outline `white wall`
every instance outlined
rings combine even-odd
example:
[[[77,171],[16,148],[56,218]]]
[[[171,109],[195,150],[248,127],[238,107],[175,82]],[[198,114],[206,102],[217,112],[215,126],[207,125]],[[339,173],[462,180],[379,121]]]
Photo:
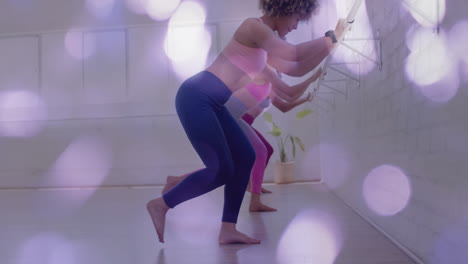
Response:
[[[447,47],[442,49],[447,54],[456,51],[453,45],[462,45],[466,48],[466,29],[455,36],[450,34],[456,23],[467,20],[468,3],[462,0],[446,1],[446,15],[439,34],[429,34],[434,38],[417,42],[412,52],[407,46],[407,36],[413,36],[420,27],[411,14],[401,6],[402,1],[374,0],[365,2],[373,31],[381,30],[383,50],[383,71],[376,68],[368,74],[363,74],[359,90],[349,90],[348,98],[337,96],[336,107],[329,112],[320,112],[320,134],[322,146],[322,174],[328,186],[351,207],[376,224],[426,263],[465,263],[467,258],[468,238],[467,174],[468,168],[468,105],[468,85],[467,64],[461,61],[461,53],[445,62],[447,55],[441,56],[434,44],[434,39],[448,37]],[[434,78],[455,62],[454,67],[447,73],[459,78],[459,83],[438,82],[434,85],[418,85],[405,72],[410,53],[416,51],[418,63],[413,69],[422,70],[423,74],[419,76],[425,80]],[[387,174],[377,175],[377,181],[369,180],[373,170],[383,165],[390,165],[399,170],[402,174],[393,169]],[[424,1],[423,8],[436,1]],[[409,198],[404,188],[409,187]]]
[[[167,30],[167,21],[154,21],[145,15],[139,15],[128,10],[124,1],[117,1],[109,16],[102,18],[96,17],[87,7],[84,1],[8,1],[0,2],[0,149],[0,188],[117,185],[162,184],[168,174],[178,175],[200,167],[201,163],[186,137],[175,114],[174,97],[182,80],[175,73],[171,63],[164,51],[164,41]],[[207,8],[207,27],[210,31],[212,42],[207,64],[211,61],[230,38],[237,24],[246,17],[260,15],[255,1],[198,1]],[[298,123],[291,127],[298,130],[307,146],[311,146],[318,140],[317,115],[309,117],[308,122]],[[319,172],[319,160],[317,155],[314,159],[314,173],[296,172],[299,180],[317,179]],[[311,34],[309,26],[304,26],[301,31],[291,35],[291,41],[308,40]],[[255,125],[264,132],[269,130],[260,119]],[[265,180],[271,182],[272,176],[269,168]],[[282,118],[288,123],[294,114]],[[175,47],[174,43],[168,43],[169,50]],[[189,44],[191,40],[183,39]]]
[[[0,35],[49,31],[65,31],[71,28],[85,29],[108,28],[124,28],[129,26],[155,24],[155,21],[145,14],[141,12],[141,8],[137,8],[136,3],[147,1],[131,0],[119,0],[103,1],[81,0],[72,1],[52,0],[4,0],[0,2]],[[257,2],[248,0],[228,1],[206,0],[194,0],[207,8],[207,22],[234,20],[241,18],[258,15]],[[104,7],[100,9],[93,8],[93,2]],[[168,21],[159,21],[160,24],[164,24]]]

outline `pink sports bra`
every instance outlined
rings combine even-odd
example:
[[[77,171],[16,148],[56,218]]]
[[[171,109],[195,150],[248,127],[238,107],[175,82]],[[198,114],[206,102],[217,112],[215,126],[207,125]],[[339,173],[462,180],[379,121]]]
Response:
[[[263,101],[264,99],[268,97],[271,91],[271,83],[267,82],[263,84],[256,84],[252,82],[245,87],[249,92],[256,100],[259,103]],[[253,106],[248,106],[251,107]]]
[[[227,45],[222,52],[225,57],[234,65],[244,72],[251,78],[253,79],[255,75],[263,70],[266,64],[267,56],[267,52],[260,48],[252,48],[244,45],[240,43],[233,37]]]

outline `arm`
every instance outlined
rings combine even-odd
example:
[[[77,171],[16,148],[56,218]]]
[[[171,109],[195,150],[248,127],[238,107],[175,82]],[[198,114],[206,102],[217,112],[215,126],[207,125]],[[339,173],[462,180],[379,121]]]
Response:
[[[298,77],[303,76],[322,62],[330,53],[335,46],[329,37],[323,37],[296,45],[292,45],[274,35],[268,34],[265,31],[264,35],[261,34],[257,37],[260,39],[258,43],[259,46],[267,51],[269,56],[268,63],[278,70],[288,75]],[[339,40],[343,32],[344,24],[344,20],[340,19],[337,24],[335,30],[335,35]]]
[[[297,100],[307,89],[310,84],[316,80],[321,76],[321,68],[314,74],[301,83],[291,86],[286,83],[279,78],[276,72],[269,67],[265,67],[265,69],[263,73],[265,78],[272,84],[272,89],[279,97],[288,102],[293,102]]]
[[[287,42],[275,35],[271,28],[255,19],[246,19],[234,36],[237,41],[247,46],[253,46],[264,49],[270,56],[279,58],[288,61],[300,61],[306,58],[317,56],[317,49],[321,51],[321,53],[328,55],[331,50],[335,46],[329,37],[323,37],[317,40],[313,40],[294,45]],[[323,48],[320,49],[316,48],[319,46]]]
[[[302,104],[306,102],[310,102],[312,100],[312,96],[310,92],[307,97],[294,101],[296,102],[289,103],[280,99],[279,97],[275,96],[272,97],[272,104],[277,108],[284,113],[289,111],[297,106]]]
[[[279,71],[293,77],[298,77],[306,75],[307,73],[311,71],[319,65],[329,53],[327,49],[324,45],[320,45],[316,50],[315,54],[301,61],[296,62],[284,60],[278,57],[269,56],[267,63],[275,67]]]

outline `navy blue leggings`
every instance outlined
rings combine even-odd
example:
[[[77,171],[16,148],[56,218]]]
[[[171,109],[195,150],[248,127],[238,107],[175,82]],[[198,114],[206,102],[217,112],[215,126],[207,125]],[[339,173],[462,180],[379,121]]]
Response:
[[[222,222],[236,223],[241,205],[255,159],[255,152],[248,139],[236,121],[231,115],[224,105],[232,93],[229,89],[219,78],[207,71],[203,71],[185,81],[179,89],[176,98],[176,105],[177,113],[184,129],[191,143],[206,167],[189,175],[162,197],[170,209],[183,202],[201,195],[225,184],[224,195],[224,204]]]

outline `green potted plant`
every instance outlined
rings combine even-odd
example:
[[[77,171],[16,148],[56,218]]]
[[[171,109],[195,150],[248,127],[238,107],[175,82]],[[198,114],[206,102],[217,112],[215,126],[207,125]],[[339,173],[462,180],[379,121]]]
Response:
[[[294,172],[296,152],[298,147],[303,151],[305,151],[304,145],[302,141],[299,137],[289,134],[285,134],[281,128],[276,125],[272,118],[272,113],[264,113],[263,115],[266,122],[272,125],[271,131],[267,132],[277,138],[280,160],[274,164],[274,183],[290,183],[294,181]],[[296,118],[301,119],[313,112],[308,109],[302,111],[297,113]],[[292,158],[289,158],[288,151],[287,150],[289,145]]]

